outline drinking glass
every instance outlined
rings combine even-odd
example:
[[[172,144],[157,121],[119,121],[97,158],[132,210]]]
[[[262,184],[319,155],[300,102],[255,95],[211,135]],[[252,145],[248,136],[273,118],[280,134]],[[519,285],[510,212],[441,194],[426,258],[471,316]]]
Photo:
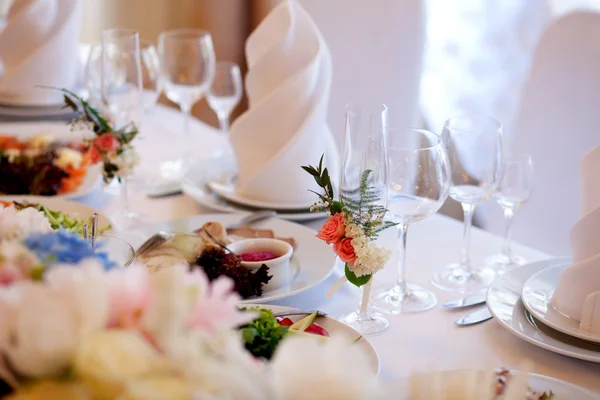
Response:
[[[155,46],[152,42],[141,39],[139,41],[143,91],[143,108],[145,112],[149,109],[156,103],[161,91],[159,77],[159,60],[157,50]],[[99,107],[102,103],[101,99],[100,78],[102,64],[102,44],[91,45],[84,73],[84,80],[91,104]]]
[[[0,0],[0,32],[2,32],[8,23],[8,15],[11,8],[15,0]],[[5,70],[4,64],[0,57],[0,80],[4,76]]]
[[[207,96],[208,103],[217,116],[220,124],[220,129],[223,134],[227,134],[229,127],[229,122],[230,114],[240,101],[242,97],[243,85],[240,70],[237,64],[229,62],[217,62],[216,66],[214,78]]]
[[[477,267],[472,264],[470,258],[470,234],[473,215],[476,205],[489,199],[496,191],[502,179],[504,167],[502,124],[498,121],[489,117],[479,117],[463,116],[449,119],[444,126],[442,137],[448,155],[451,172],[451,184],[449,196],[455,200],[461,203],[464,213],[464,223],[462,256],[460,262],[447,265],[437,269],[432,276],[432,283],[442,289],[467,293],[480,291],[487,288],[497,274],[491,269],[484,266]]]
[[[503,210],[506,222],[505,233],[505,241],[501,253],[496,255],[491,256],[485,259],[484,263],[496,269],[498,273],[504,273],[510,267],[522,265],[526,262],[525,259],[512,253],[511,246],[511,234],[512,222],[517,209],[528,201],[532,193],[533,179],[533,163],[531,157],[526,154],[520,154],[507,157],[503,179],[498,190],[494,196],[497,203]]]
[[[401,251],[398,263],[398,279],[393,285],[385,285],[375,289],[372,296],[373,305],[378,309],[392,314],[421,312],[434,307],[438,301],[435,294],[420,286],[406,282],[406,248],[407,232],[409,224],[423,220],[435,213],[441,208],[447,198],[450,187],[450,171],[447,155],[440,136],[429,131],[418,129],[387,129],[385,135],[387,143],[388,181],[389,198],[388,203],[388,213],[398,224],[398,237]]]
[[[163,168],[165,172],[179,180],[183,179],[184,174],[191,164],[194,155],[193,148],[190,144],[189,120],[192,107],[198,101],[208,92],[215,73],[215,55],[210,33],[201,30],[189,29],[181,29],[161,33],[159,37],[159,55],[162,86],[167,98],[179,105],[184,115],[183,139],[183,153],[181,159],[167,164]]]
[[[100,95],[103,108],[108,115],[114,128],[120,129],[132,124],[139,128],[142,114],[142,79],[139,40],[138,32],[124,29],[111,29],[102,32],[102,40],[100,86]],[[125,228],[141,220],[139,216],[130,210],[129,201],[128,183],[130,176],[122,176],[120,182],[122,200],[120,204],[121,208],[113,218],[115,225],[119,228]]]
[[[387,206],[387,190],[386,181],[387,167],[385,157],[385,138],[383,130],[387,121],[387,107],[383,104],[364,102],[354,102],[346,105],[346,116],[345,131],[343,143],[342,163],[339,193],[341,198],[359,199],[361,178],[365,170],[369,169],[373,172],[369,176],[369,185],[376,188],[382,206]],[[362,296],[358,310],[340,316],[339,320],[350,326],[362,334],[370,334],[382,331],[389,327],[389,321],[381,314],[369,310],[369,304],[372,280],[362,286]]]

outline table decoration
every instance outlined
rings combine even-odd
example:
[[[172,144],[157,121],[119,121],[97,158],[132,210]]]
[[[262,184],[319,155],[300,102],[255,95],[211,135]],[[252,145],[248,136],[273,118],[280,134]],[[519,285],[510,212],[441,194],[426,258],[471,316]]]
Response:
[[[326,122],[331,82],[331,57],[328,48],[314,22],[299,2],[286,0],[277,5],[251,34],[246,43],[246,54],[248,69],[245,84],[250,108],[231,124],[230,139],[237,162],[237,180],[235,187],[238,197],[237,202],[241,204],[244,199],[282,204],[276,210],[286,206],[308,209],[313,201],[312,195],[305,190],[312,185],[312,178],[296,168],[314,161],[324,154],[334,186],[339,175],[339,155],[333,136]]]
[[[573,256],[573,264],[564,270],[557,284],[549,306],[553,307],[559,312],[570,318],[580,322],[579,329],[600,336],[600,237],[597,232],[600,220],[600,192],[597,181],[597,173],[600,167],[600,145],[587,152],[581,162],[581,177],[582,197],[581,218],[573,227],[571,231],[571,244]]]

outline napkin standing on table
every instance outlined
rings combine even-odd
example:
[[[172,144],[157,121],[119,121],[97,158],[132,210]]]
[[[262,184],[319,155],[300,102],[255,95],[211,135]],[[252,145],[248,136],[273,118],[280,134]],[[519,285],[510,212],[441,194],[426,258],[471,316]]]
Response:
[[[19,0],[14,2],[10,10],[6,27],[0,33],[0,55],[5,71],[4,76],[0,78],[0,103],[12,105],[53,105],[61,103],[62,95],[58,92],[36,86],[51,86],[75,89],[80,78],[81,66],[78,50],[82,8],[82,2],[78,0]]]
[[[573,264],[565,269],[562,274],[552,298],[552,305],[560,312],[580,322],[580,329],[600,335],[600,185],[598,181],[598,173],[600,169],[600,146],[597,146],[585,155],[581,163],[582,205],[582,217],[574,226],[571,231],[571,240]]]
[[[316,189],[313,177],[301,169],[302,165],[315,165],[324,153],[323,165],[327,167],[332,180],[337,180],[339,173],[339,157],[336,145],[326,121],[331,81],[331,56],[322,36],[306,11],[296,1],[285,1],[275,8],[249,37],[246,43],[246,54],[249,70],[245,81],[250,108],[233,123],[230,133],[230,140],[237,159],[238,171],[237,191],[239,195],[255,200],[310,205],[316,197],[307,189]]]

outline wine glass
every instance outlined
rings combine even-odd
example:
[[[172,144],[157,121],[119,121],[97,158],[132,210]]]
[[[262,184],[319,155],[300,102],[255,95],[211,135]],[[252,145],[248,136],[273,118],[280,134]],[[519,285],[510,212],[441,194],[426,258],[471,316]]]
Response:
[[[464,213],[464,224],[462,256],[460,262],[441,267],[434,272],[432,279],[433,284],[444,290],[458,291],[462,293],[476,292],[486,289],[495,277],[495,271],[485,266],[477,267],[472,264],[470,258],[470,234],[473,215],[476,205],[491,198],[501,183],[504,167],[502,123],[490,117],[479,117],[463,116],[449,119],[444,126],[442,137],[449,159],[451,171],[451,185],[449,196],[455,200],[461,203]]]
[[[157,50],[153,43],[147,40],[139,39],[143,92],[143,108],[145,112],[149,109],[156,103],[161,91],[159,77],[159,60]],[[84,82],[89,95],[90,102],[94,105],[98,106],[102,104],[101,97],[100,80],[102,57],[102,44],[96,44],[91,46],[84,72]]]
[[[229,62],[216,62],[215,75],[209,91],[207,95],[207,100],[209,105],[216,114],[219,120],[220,129],[223,134],[227,134],[229,127],[229,118],[231,113],[240,101],[242,97],[243,85],[240,70],[237,64]]]
[[[167,98],[179,105],[184,115],[184,130],[183,155],[182,159],[168,163],[163,168],[164,172],[181,181],[185,173],[191,164],[194,155],[193,148],[190,144],[189,120],[192,107],[198,101],[208,92],[215,73],[215,55],[211,35],[206,31],[191,29],[181,29],[161,33],[159,37],[159,55],[162,86]]]
[[[386,181],[387,167],[385,157],[385,139],[383,129],[386,125],[388,108],[384,104],[365,102],[353,102],[346,105],[346,116],[345,131],[343,143],[342,164],[339,192],[340,198],[356,200],[360,199],[360,190],[361,178],[365,170],[372,170],[368,184],[377,190],[379,200],[382,206],[387,206],[387,188]],[[382,331],[389,327],[389,322],[386,317],[381,314],[369,310],[369,305],[372,277],[369,282],[362,286],[362,296],[358,310],[337,317],[338,319],[363,334],[370,334]]]
[[[140,126],[142,110],[142,80],[139,38],[138,32],[125,29],[110,29],[102,32],[101,70],[100,77],[100,95],[103,108],[108,115],[114,128],[121,129],[132,124],[138,127]],[[140,216],[130,210],[129,201],[128,183],[130,175],[119,176],[122,199],[120,203],[121,208],[113,218],[118,228],[122,229],[141,221]],[[131,161],[133,164],[133,153]]]
[[[489,257],[484,260],[485,264],[497,269],[497,272],[502,273],[511,267],[525,264],[525,259],[512,253],[511,246],[511,234],[512,222],[517,209],[528,201],[532,193],[533,179],[533,163],[531,157],[527,154],[519,154],[507,157],[504,175],[502,181],[498,190],[494,196],[497,203],[503,210],[506,222],[505,235],[505,241],[501,253]]]
[[[420,312],[435,307],[437,300],[435,294],[420,286],[406,282],[406,246],[407,232],[409,224],[423,220],[435,213],[441,208],[447,198],[450,187],[450,171],[447,155],[440,136],[429,131],[418,129],[387,129],[385,135],[387,143],[388,181],[389,198],[388,203],[388,213],[398,225],[398,235],[401,253],[399,258],[397,281],[391,285],[384,285],[375,289],[372,296],[372,303],[378,309],[391,314]]]

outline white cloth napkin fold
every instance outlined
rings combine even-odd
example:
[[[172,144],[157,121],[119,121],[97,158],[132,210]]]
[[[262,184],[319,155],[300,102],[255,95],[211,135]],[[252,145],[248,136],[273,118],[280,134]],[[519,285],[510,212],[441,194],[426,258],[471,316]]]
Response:
[[[60,104],[62,95],[56,91],[40,88],[36,86],[51,86],[75,89],[80,77],[81,65],[78,53],[79,34],[81,21],[82,2],[78,0],[19,0],[14,3],[9,13],[7,25],[0,33],[0,59],[4,65],[5,72],[0,81],[0,103],[12,105],[49,105]]]
[[[316,197],[307,189],[316,189],[314,179],[299,167],[303,165],[315,165],[323,154],[331,177],[336,181],[339,174],[339,157],[335,143],[326,121],[331,81],[331,56],[322,36],[306,11],[295,1],[286,1],[277,6],[254,31],[246,42],[246,54],[249,70],[245,80],[250,109],[239,117],[231,127],[230,140],[237,159],[238,169],[237,193],[241,196],[256,200],[277,202],[288,205],[310,205]]]
[[[600,146],[597,146],[584,156],[581,163],[582,209],[582,217],[573,227],[571,231],[571,241],[573,260],[573,264],[565,269],[562,274],[552,298],[552,305],[560,312],[580,322],[580,329],[600,335],[600,186],[597,181],[598,171],[600,171]]]

